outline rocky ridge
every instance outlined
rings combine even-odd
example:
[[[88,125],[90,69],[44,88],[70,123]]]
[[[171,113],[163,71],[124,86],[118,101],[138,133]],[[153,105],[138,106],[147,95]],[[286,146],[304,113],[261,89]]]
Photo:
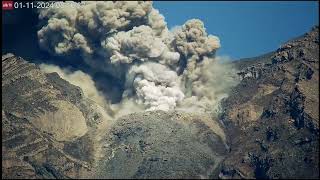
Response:
[[[269,60],[257,58],[245,63],[247,67],[239,69],[238,75],[241,80],[240,84],[234,88],[229,98],[223,102],[224,111],[220,118],[227,124],[229,131],[226,132],[229,136],[232,150],[223,164],[223,168],[220,174],[220,178],[319,178],[319,172],[319,58],[319,31],[318,27],[314,27],[311,32],[307,33],[303,36],[287,43],[283,45],[274,53],[269,55]],[[241,68],[241,60],[237,65]]]
[[[57,73],[44,74],[37,66],[11,54],[2,56],[2,166],[2,178],[77,178],[85,175],[89,172],[94,160],[94,134],[99,127],[107,123],[103,113],[95,103],[84,97],[81,89],[60,78]]]

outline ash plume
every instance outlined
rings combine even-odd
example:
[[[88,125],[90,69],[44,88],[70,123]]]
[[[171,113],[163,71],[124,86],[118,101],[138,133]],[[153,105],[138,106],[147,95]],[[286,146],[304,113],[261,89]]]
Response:
[[[112,104],[96,89],[92,80],[89,75],[77,71],[65,73],[56,68],[67,80],[83,88],[87,95],[104,107],[112,110],[111,116],[115,117],[137,111],[152,110],[162,110],[166,111],[175,109],[210,112],[218,109],[219,103],[223,97],[227,96],[227,89],[237,83],[234,79],[226,80],[232,73],[231,68],[218,62],[219,58],[215,57],[216,50],[221,47],[219,37],[208,35],[202,21],[197,19],[192,19],[172,31],[168,30],[165,19],[157,10],[152,7],[152,1],[120,1],[110,2],[86,2],[81,6],[73,8],[51,8],[39,10],[39,16],[41,27],[38,32],[39,44],[42,49],[56,56],[66,57],[66,62],[69,56],[77,54],[79,58],[74,62],[79,61],[87,64],[96,71],[105,72],[122,82],[125,89],[122,95],[122,100],[116,104]],[[86,85],[77,82],[78,77],[86,77],[84,81],[80,78]],[[44,69],[48,70],[48,66],[43,65]]]

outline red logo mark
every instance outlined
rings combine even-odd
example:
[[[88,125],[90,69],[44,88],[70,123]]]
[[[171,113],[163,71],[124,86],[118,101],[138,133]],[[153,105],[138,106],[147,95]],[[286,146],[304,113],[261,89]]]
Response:
[[[2,1],[2,9],[5,10],[12,10],[14,8],[13,5],[13,1]]]

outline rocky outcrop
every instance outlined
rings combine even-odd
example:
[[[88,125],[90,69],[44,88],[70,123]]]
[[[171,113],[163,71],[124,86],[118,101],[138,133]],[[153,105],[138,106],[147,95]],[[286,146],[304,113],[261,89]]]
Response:
[[[230,135],[230,142],[231,150],[223,164],[222,170],[220,173],[220,178],[319,178],[319,60],[319,31],[318,27],[314,27],[311,32],[307,33],[302,37],[289,42],[280,47],[273,55],[269,56],[269,61],[261,60],[258,57],[250,62],[250,66],[240,69],[239,74],[242,80],[237,87],[235,87],[229,98],[224,101],[224,113],[220,116],[228,128],[227,134]],[[241,67],[241,62],[238,62],[238,67]]]

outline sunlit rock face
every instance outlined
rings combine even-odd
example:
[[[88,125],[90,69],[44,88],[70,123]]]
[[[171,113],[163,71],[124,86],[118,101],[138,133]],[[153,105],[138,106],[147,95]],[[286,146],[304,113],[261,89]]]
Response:
[[[53,73],[47,74],[42,72],[39,67],[11,54],[2,56],[2,123],[3,127],[2,132],[2,161],[4,165],[2,168],[2,178],[17,178],[21,177],[26,178],[76,178],[87,176],[88,168],[95,158],[94,143],[95,142],[94,135],[99,128],[110,126],[110,121],[101,107],[85,97],[81,89],[60,78],[57,73]]]

